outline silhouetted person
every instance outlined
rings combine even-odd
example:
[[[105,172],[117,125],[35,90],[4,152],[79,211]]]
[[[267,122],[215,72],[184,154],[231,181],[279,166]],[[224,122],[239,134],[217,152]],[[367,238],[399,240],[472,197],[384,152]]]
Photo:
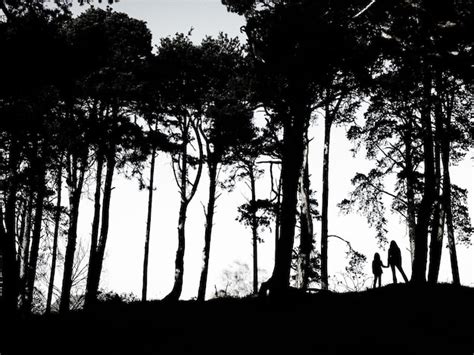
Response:
[[[376,288],[377,280],[378,282],[378,287],[381,287],[381,276],[383,272],[382,267],[387,267],[389,266],[384,266],[381,260],[379,253],[375,253],[374,255],[374,259],[372,262],[372,270],[374,275],[374,279],[373,288]]]
[[[401,253],[399,248],[395,241],[391,241],[390,246],[388,252],[388,266],[392,268],[393,281],[396,285],[397,281],[395,267],[397,268],[402,275],[403,278],[406,284],[407,282],[408,284],[408,280],[403,270],[402,265]]]

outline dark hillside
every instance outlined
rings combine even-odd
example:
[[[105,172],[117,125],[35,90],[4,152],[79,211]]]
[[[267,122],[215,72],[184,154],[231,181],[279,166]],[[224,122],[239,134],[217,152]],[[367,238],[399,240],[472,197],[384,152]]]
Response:
[[[54,315],[50,317],[38,316],[20,322],[13,327],[8,327],[9,339],[2,354],[181,354],[235,353],[240,354],[258,353],[327,354],[371,353],[386,354],[472,354],[474,350],[474,288],[455,288],[449,285],[422,288],[400,285],[386,287],[361,293],[300,295],[285,299],[221,299],[200,303],[192,301],[173,303],[156,302],[127,304],[110,302],[100,305],[95,312],[88,313],[78,312],[64,316]],[[21,341],[22,337],[31,340],[26,343]]]

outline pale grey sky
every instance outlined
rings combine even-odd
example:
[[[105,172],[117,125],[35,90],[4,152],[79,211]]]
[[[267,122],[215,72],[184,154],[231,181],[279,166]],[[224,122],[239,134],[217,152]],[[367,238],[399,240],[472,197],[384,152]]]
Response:
[[[147,191],[139,191],[137,182],[116,177],[112,199],[110,231],[102,287],[120,292],[132,292],[140,296],[146,213]],[[154,43],[158,43],[160,37],[172,35],[178,32],[186,33],[193,27],[193,40],[199,42],[206,34],[215,36],[221,31],[244,39],[239,29],[244,23],[242,18],[227,12],[218,0],[122,0],[113,8],[131,16],[146,21],[153,34]],[[149,271],[149,298],[161,298],[171,290],[174,273],[174,259],[177,243],[178,192],[171,171],[168,156],[160,155],[156,170],[157,187],[154,203]],[[357,215],[343,216],[339,214],[336,206],[348,193],[351,188],[350,181],[355,172],[367,172],[371,165],[361,156],[353,158],[345,136],[345,128],[335,128],[332,135],[330,181],[331,186],[329,232],[350,240],[355,249],[368,256],[367,274],[371,275],[370,265],[374,252],[380,251],[386,260],[386,252],[378,250],[373,231],[369,229],[364,218]],[[222,271],[238,260],[251,265],[251,232],[235,221],[238,205],[244,202],[248,192],[243,184],[233,192],[224,193],[218,201],[211,251],[208,287],[208,296],[213,295],[214,285],[220,286]],[[191,298],[197,295],[201,265],[201,253],[203,245],[204,219],[201,203],[206,203],[208,183],[205,171],[198,192],[190,207],[187,228],[187,239],[183,299]],[[313,187],[320,199],[322,168],[322,127],[317,124],[310,129],[313,140],[311,144],[310,167]],[[407,232],[404,223],[396,216],[391,216],[389,239],[395,239],[402,249],[403,265],[408,277],[410,273]],[[474,176],[473,161],[466,161],[453,169],[453,181],[471,192],[469,203],[472,212],[474,208]],[[346,264],[344,244],[332,239],[329,246],[329,271],[332,276],[344,270]],[[458,248],[462,283],[474,285],[474,249]],[[87,244],[92,218],[92,192],[85,196],[80,218],[80,236]],[[265,243],[259,245],[261,267],[271,273],[273,262],[273,234],[265,233]],[[440,279],[444,281],[451,280],[447,252],[445,248]],[[269,189],[267,175],[258,185],[258,198],[267,198]],[[319,248],[320,224],[315,223],[316,240]],[[381,280],[384,284],[392,281],[387,271]]]

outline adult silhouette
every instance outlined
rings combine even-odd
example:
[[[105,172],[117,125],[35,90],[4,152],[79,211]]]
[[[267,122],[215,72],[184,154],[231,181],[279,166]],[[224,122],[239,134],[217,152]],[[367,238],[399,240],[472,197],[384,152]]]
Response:
[[[375,253],[374,255],[374,259],[372,262],[372,270],[374,275],[374,279],[373,288],[376,288],[377,280],[378,282],[378,287],[381,287],[381,276],[383,272],[381,267],[385,267],[382,262],[379,253]]]
[[[408,280],[403,270],[402,265],[401,253],[399,248],[395,241],[392,240],[388,251],[388,266],[391,267],[393,278],[393,283],[397,284],[397,280],[395,268],[396,267],[402,275],[403,279],[404,279],[405,283],[408,283]]]

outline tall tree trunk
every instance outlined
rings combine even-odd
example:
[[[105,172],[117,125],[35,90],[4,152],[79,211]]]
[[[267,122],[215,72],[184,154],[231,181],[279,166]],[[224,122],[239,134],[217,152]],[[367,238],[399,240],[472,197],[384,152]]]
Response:
[[[64,269],[60,302],[60,311],[65,312],[69,310],[70,304],[70,297],[72,285],[72,278],[74,261],[77,239],[77,232],[79,213],[80,201],[85,175],[87,155],[81,158],[79,163],[77,157],[72,157],[72,163],[70,155],[68,158],[69,162],[68,171],[68,177],[67,181],[69,193],[69,216],[68,239],[65,256]]]
[[[200,280],[197,301],[205,301],[208,273],[210,252],[212,232],[216,198],[217,172],[217,163],[213,162],[208,163],[209,171],[209,177],[210,181],[209,186],[209,195],[207,208],[206,215],[206,220],[204,240],[203,257],[203,265]]]
[[[301,274],[301,280],[300,287],[304,290],[308,289],[309,283],[310,270],[311,266],[310,263],[311,253],[313,249],[313,235],[314,237],[313,225],[310,202],[310,190],[309,167],[308,155],[309,153],[309,142],[306,136],[306,140],[303,166],[301,171],[300,184],[300,230],[299,267]]]
[[[431,235],[429,259],[428,282],[435,284],[438,280],[439,271],[441,260],[443,240],[445,213],[444,214],[445,209],[442,203],[443,198],[440,194],[441,186],[441,148],[440,144],[442,133],[442,115],[443,115],[440,98],[438,96],[435,106],[435,125],[436,129],[435,134],[435,194],[436,198],[434,202],[434,207],[431,228]]]
[[[274,268],[271,279],[270,292],[275,293],[285,292],[288,288],[290,275],[295,229],[297,206],[297,194],[301,168],[303,163],[305,130],[309,117],[303,105],[297,104],[293,112],[291,112],[291,122],[286,121],[284,125],[283,150],[282,159],[282,197],[280,235],[277,245],[276,258]]]
[[[154,183],[155,168],[156,152],[156,148],[153,148],[151,158],[150,176],[148,202],[147,214],[146,229],[145,241],[144,252],[143,273],[142,286],[142,301],[147,301],[148,270],[149,246],[150,242],[151,222],[153,201]]]
[[[113,148],[107,155],[107,167],[104,186],[104,191],[102,209],[102,216],[100,234],[100,238],[98,242],[97,249],[93,261],[93,265],[90,264],[88,278],[92,279],[89,284],[91,286],[86,291],[86,299],[85,308],[93,306],[97,299],[97,295],[100,283],[100,280],[108,235],[109,226],[110,204],[111,198],[113,177],[116,163],[115,150]]]
[[[203,149],[200,133],[194,122],[188,121],[187,117],[184,117],[183,122],[183,128],[182,136],[185,138],[182,144],[180,153],[181,159],[180,174],[181,172],[180,180],[178,184],[180,189],[181,200],[179,212],[178,225],[178,246],[175,261],[175,277],[173,287],[169,294],[163,299],[169,301],[177,301],[181,295],[183,285],[184,267],[185,243],[185,232],[187,212],[188,207],[197,190],[202,171]],[[199,156],[198,169],[193,183],[189,183],[189,185],[192,185],[190,194],[186,191],[188,190],[188,137],[190,125],[193,128],[197,142],[199,151]]]
[[[46,189],[45,184],[45,167],[40,167],[37,172],[38,176],[36,180],[37,186],[37,195],[36,199],[34,228],[32,236],[30,258],[28,266],[27,283],[26,302],[24,305],[24,311],[30,313],[33,299],[34,289],[34,284],[36,277],[37,265],[41,235],[43,218],[44,202]]]
[[[17,174],[17,169],[19,162],[19,155],[17,143],[13,138],[10,145],[8,164],[9,173],[6,191],[5,211],[4,220],[5,228],[2,239],[0,243],[2,259],[3,259],[3,301],[5,308],[5,312],[7,316],[12,316],[16,313],[17,307],[18,285],[18,268],[16,252],[15,218],[16,214]],[[3,230],[3,225],[1,229]]]
[[[322,199],[321,229],[321,287],[324,291],[328,289],[328,211],[329,189],[329,171],[330,149],[330,140],[332,123],[333,121],[328,109],[326,109],[325,122],[324,149],[323,156]]]
[[[97,248],[99,236],[100,218],[101,200],[102,178],[103,174],[104,158],[103,152],[99,150],[97,153],[96,181],[96,185],[94,197],[94,213],[92,225],[91,238],[90,252],[88,270],[88,274],[86,286],[85,304],[88,305],[93,301],[90,297],[93,297],[90,291],[92,289],[94,269],[97,263],[96,256],[97,258]]]
[[[423,106],[421,112],[421,121],[423,145],[424,169],[424,188],[422,200],[419,207],[417,224],[415,228],[415,252],[412,270],[412,277],[411,281],[418,284],[426,282],[427,249],[428,235],[428,227],[431,219],[434,200],[435,186],[434,158],[433,147],[433,140],[431,122],[432,79],[429,65],[425,63],[423,83]]]
[[[408,121],[404,136],[405,154],[405,166],[407,205],[407,219],[410,248],[411,264],[413,265],[414,258],[415,252],[415,240],[416,218],[415,195],[415,182],[413,161],[412,144],[412,133],[413,129],[412,122]]]
[[[278,183],[276,201],[275,222],[275,243],[274,258],[276,261],[277,257],[277,249],[278,241],[280,237],[281,215],[281,191],[282,187],[281,172],[278,181]]]
[[[22,262],[22,248],[24,244],[24,242],[26,227],[28,216],[28,210],[29,206],[28,205],[29,201],[30,200],[25,198],[21,206],[21,215],[20,219],[21,221],[18,230],[18,238],[17,236],[18,243],[17,262],[20,266]],[[20,273],[21,273],[21,266],[20,267]],[[21,278],[21,274],[20,274],[20,278]]]
[[[255,173],[253,167],[253,161],[249,167],[250,190],[251,188],[251,200],[250,202],[252,206],[252,219],[251,223],[252,235],[253,262],[253,293],[258,295],[258,243],[259,239],[258,234],[257,209],[256,206],[257,202],[256,193],[256,184]]]
[[[62,172],[63,168],[62,163],[62,157],[58,167],[57,176],[57,180],[56,184],[57,188],[57,199],[54,223],[55,223],[53,238],[52,262],[51,267],[50,278],[48,288],[46,307],[46,314],[49,314],[51,311],[52,300],[53,294],[55,277],[57,260],[58,240],[60,228],[61,218],[62,189]]]
[[[456,285],[460,285],[460,280],[455,241],[454,232],[452,208],[451,185],[449,168],[450,160],[450,155],[451,121],[451,107],[445,116],[444,133],[442,136],[442,152],[443,174],[443,184],[444,206],[446,214],[447,235],[453,279],[453,283]]]
[[[19,276],[19,290],[22,304],[26,303],[26,285],[27,279],[29,258],[31,238],[31,233],[33,222],[34,191],[32,189],[29,193],[26,221],[25,233],[22,240],[20,261],[19,268],[20,275]]]

